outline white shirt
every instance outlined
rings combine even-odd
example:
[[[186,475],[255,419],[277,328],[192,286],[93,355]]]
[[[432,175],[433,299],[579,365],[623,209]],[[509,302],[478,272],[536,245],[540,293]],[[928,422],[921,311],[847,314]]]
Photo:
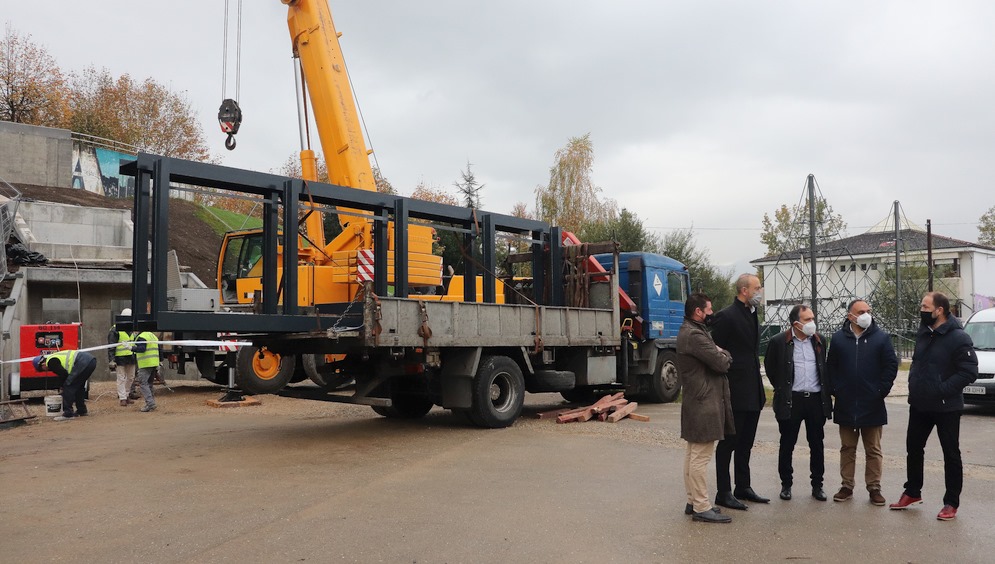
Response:
[[[818,392],[822,389],[819,381],[814,347],[811,338],[800,339],[793,333],[793,346],[794,380],[791,391],[800,392]]]

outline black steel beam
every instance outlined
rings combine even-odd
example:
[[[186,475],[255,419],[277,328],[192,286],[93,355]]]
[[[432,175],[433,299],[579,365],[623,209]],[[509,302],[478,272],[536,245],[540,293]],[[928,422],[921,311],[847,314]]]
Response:
[[[277,204],[272,199],[267,198],[263,206],[263,245],[262,264],[263,268],[262,281],[262,313],[267,314],[277,314],[277,296],[278,292],[277,281],[278,228],[279,210]],[[290,225],[297,226],[296,221]]]
[[[564,306],[563,250],[562,243],[562,227],[552,227],[550,231],[549,248],[549,259],[550,269],[549,273],[550,287],[550,303],[547,305],[558,306]]]
[[[407,205],[405,198],[399,198],[395,202],[393,233],[394,239],[394,297],[408,297],[409,287],[408,272],[409,268],[408,259],[409,237]]]
[[[291,229],[285,226],[296,226],[298,221],[299,202],[298,197],[303,190],[303,180],[289,179],[284,182],[284,191],[282,199],[283,209],[283,259],[283,274],[282,278],[283,294],[283,314],[294,315],[299,312],[298,299],[298,239],[296,229]]]
[[[485,212],[482,216],[482,261],[483,265],[482,290],[482,301],[488,303],[496,303],[496,237],[495,228],[492,215]]]
[[[374,293],[378,296],[388,296],[388,270],[387,266],[388,240],[388,218],[386,210],[380,210],[378,215],[373,222],[374,256]]]
[[[168,311],[167,294],[167,257],[169,242],[169,226],[168,217],[170,174],[172,165],[177,161],[173,159],[158,159],[153,168],[153,206],[152,229],[152,250],[151,311]],[[133,303],[133,311],[146,313],[147,303]]]

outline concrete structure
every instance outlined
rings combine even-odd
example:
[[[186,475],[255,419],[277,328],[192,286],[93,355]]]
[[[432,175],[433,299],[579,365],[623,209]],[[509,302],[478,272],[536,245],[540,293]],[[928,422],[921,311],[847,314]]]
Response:
[[[92,208],[45,202],[20,202],[14,228],[17,236],[30,250],[43,253],[50,261],[45,267],[22,267],[14,277],[9,303],[4,310],[2,324],[3,338],[0,348],[3,359],[20,358],[18,335],[22,324],[62,323],[81,322],[83,347],[99,345],[106,342],[106,333],[115,316],[125,307],[132,307],[131,300],[133,229],[130,211],[99,208]],[[191,273],[180,273],[182,287],[205,288],[204,283]],[[104,354],[97,354],[99,364],[94,380],[111,379]]]
[[[46,186],[71,187],[73,175],[73,142],[70,131],[65,130],[0,121],[0,178],[15,185],[19,183]]]

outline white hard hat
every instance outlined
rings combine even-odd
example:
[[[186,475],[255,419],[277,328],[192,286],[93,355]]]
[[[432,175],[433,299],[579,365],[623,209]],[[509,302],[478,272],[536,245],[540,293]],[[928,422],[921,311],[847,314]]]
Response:
[[[129,308],[124,308],[121,312],[120,316],[131,316],[132,314],[132,310]]]

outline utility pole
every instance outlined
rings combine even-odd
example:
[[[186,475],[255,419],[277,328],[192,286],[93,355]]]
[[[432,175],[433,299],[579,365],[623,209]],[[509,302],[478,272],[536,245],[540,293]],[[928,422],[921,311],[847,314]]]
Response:
[[[927,291],[932,293],[934,279],[932,251],[931,219],[927,219],[926,224],[927,250],[927,264],[928,282]]]
[[[895,278],[895,286],[896,294],[895,298],[896,316],[895,332],[898,333],[901,326],[901,295],[900,250],[901,245],[900,232],[900,204],[897,199],[894,203],[895,242],[895,265],[896,269]]]
[[[813,312],[813,316],[818,320],[818,300],[817,277],[816,248],[816,214],[815,210],[816,206],[814,174],[809,174],[807,178],[807,182],[809,209],[809,256],[811,272],[811,308]]]

